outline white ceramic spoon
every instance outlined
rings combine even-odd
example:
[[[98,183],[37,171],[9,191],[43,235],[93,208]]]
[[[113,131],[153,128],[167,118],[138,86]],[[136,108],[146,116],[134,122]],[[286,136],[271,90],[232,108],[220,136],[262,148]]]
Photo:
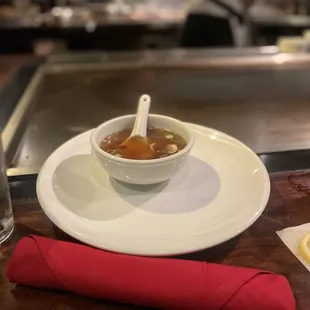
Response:
[[[135,121],[133,129],[130,136],[127,140],[134,136],[144,137],[146,140],[147,131],[147,127],[148,117],[150,106],[151,100],[150,96],[144,94],[140,97]]]
[[[126,158],[139,159],[146,159],[152,157],[152,151],[150,148],[149,143],[147,137],[147,128],[148,116],[151,100],[150,96],[146,95],[142,95],[139,100],[138,107],[133,129],[130,136],[121,144],[119,148],[121,149],[122,153]]]

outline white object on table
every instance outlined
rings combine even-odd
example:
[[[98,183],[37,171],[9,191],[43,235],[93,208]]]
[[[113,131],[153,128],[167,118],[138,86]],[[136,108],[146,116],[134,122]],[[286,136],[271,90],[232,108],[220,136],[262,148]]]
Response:
[[[146,95],[142,95],[139,100],[137,112],[132,132],[131,133],[130,137],[137,136],[146,137],[147,133],[147,127],[148,117],[150,106],[151,100],[150,96]]]
[[[132,127],[135,120],[136,115],[128,115],[119,117],[108,121],[98,126],[93,132],[90,139],[93,154],[97,157],[101,167],[111,176],[120,181],[133,184],[152,184],[168,180],[181,170],[188,160],[190,153],[195,141],[195,137],[193,133],[185,123],[173,118],[161,115],[149,114],[148,122],[150,127],[165,128],[180,135],[186,142],[186,147],[176,153],[166,157],[149,160],[133,160],[114,156],[102,150],[99,145],[103,138],[115,132],[123,129]],[[147,143],[147,138],[144,142]]]
[[[305,267],[310,271],[310,266],[301,256],[298,250],[298,246],[299,242],[304,235],[310,232],[310,223],[308,223],[301,225],[287,228],[276,232],[279,237],[283,242]]]
[[[264,210],[269,198],[270,190],[270,179],[265,167],[256,154],[239,141],[225,134],[209,128],[185,123],[196,136],[196,141],[187,165],[168,181],[153,185],[137,186],[116,181],[100,168],[98,162],[91,154],[91,148],[89,142],[91,131],[82,134],[70,140],[56,150],[46,161],[39,174],[37,184],[37,192],[40,205],[51,221],[66,233],[85,243],[102,249],[129,254],[155,256],[166,256],[193,252],[214,246],[229,240],[242,232],[255,222]]]

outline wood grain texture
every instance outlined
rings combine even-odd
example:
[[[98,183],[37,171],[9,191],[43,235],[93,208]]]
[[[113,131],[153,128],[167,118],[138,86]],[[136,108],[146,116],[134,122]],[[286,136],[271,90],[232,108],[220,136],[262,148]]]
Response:
[[[239,236],[217,247],[196,253],[180,256],[180,258],[212,262],[223,264],[270,270],[285,275],[289,281],[295,295],[298,310],[310,310],[310,274],[281,241],[276,235],[276,231],[287,227],[310,222],[310,172],[295,172],[293,173],[275,174],[271,176],[272,182],[271,196],[267,207],[263,214],[252,226]],[[20,238],[29,234],[35,234],[72,241],[68,236],[56,229],[44,214],[36,200],[14,201],[14,211],[16,223],[16,228],[14,234],[10,240],[0,247],[0,309],[4,310],[35,309],[45,310],[49,309],[60,310],[85,309],[138,309],[137,307],[83,298],[70,293],[31,288],[10,284],[5,277],[5,268],[10,255],[16,244]]]

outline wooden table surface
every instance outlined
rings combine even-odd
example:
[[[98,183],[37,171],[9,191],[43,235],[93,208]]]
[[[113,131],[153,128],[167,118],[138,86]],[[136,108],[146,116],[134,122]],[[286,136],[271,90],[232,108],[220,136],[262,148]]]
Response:
[[[254,268],[267,269],[286,276],[293,290],[296,300],[298,310],[310,310],[310,274],[307,270],[288,249],[276,235],[276,231],[287,227],[310,222],[310,172],[294,172],[296,173],[275,174],[271,176],[272,184],[270,201],[263,214],[252,226],[239,236],[224,244],[208,250],[183,256],[181,258],[212,262],[222,264]],[[16,229],[10,240],[0,247],[0,310],[36,309],[45,310],[49,309],[58,310],[83,309],[144,309],[132,306],[103,301],[94,300],[77,296],[71,293],[46,290],[15,285],[8,282],[5,276],[5,269],[9,258],[17,242],[20,238],[29,234],[43,235],[48,237],[68,240],[68,237],[54,227],[45,215],[36,200],[19,200],[13,202],[13,206],[16,223]]]

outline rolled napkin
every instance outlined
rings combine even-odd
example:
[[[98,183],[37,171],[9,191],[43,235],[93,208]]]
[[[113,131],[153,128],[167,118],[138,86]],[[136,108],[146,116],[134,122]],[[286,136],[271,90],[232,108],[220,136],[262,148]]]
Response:
[[[288,310],[295,310],[295,301],[287,280],[282,276],[265,271],[227,266],[175,259],[151,258],[116,254],[92,248],[87,246],[44,238],[32,235],[24,238],[18,243],[7,267],[7,276],[10,282],[44,288],[67,290],[83,296],[105,299],[162,309],[195,310]]]

